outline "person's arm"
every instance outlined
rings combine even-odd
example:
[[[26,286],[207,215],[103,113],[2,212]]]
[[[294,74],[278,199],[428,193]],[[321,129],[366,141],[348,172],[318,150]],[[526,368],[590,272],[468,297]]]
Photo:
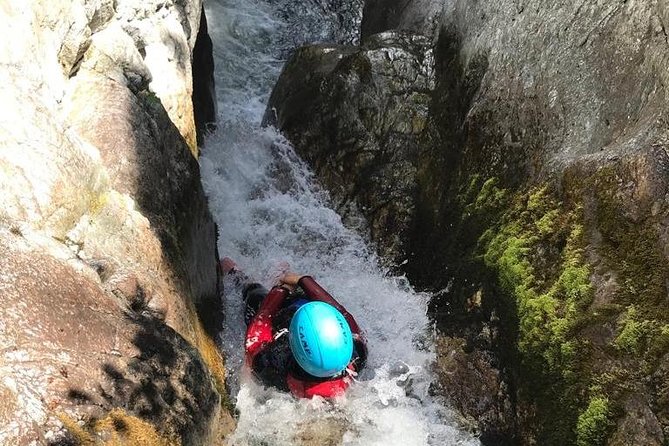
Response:
[[[310,276],[301,276],[297,283],[304,291],[309,298],[316,301],[320,301],[328,304],[336,308],[345,318],[349,324],[350,327],[353,334],[361,335],[361,331],[357,323],[351,314]]]
[[[264,299],[260,306],[257,313],[247,328],[245,349],[248,363],[253,365],[253,360],[258,353],[264,349],[264,347],[274,341],[272,321],[273,317],[281,307],[282,303],[290,292],[284,287],[273,287]]]

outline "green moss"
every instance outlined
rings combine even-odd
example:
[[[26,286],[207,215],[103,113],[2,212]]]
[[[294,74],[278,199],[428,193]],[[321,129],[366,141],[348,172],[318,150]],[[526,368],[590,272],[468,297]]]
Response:
[[[578,208],[569,208],[556,199],[548,187],[538,187],[523,193],[512,194],[499,188],[495,180],[479,181],[480,190],[467,209],[475,215],[502,209],[478,239],[478,251],[484,263],[493,273],[500,291],[496,293],[499,299],[508,299],[509,303],[500,305],[514,310],[506,324],[517,321],[517,332],[514,340],[523,397],[537,404],[542,444],[562,444],[575,441],[574,433],[579,410],[583,405],[579,400],[581,381],[588,381],[580,375],[579,363],[589,356],[587,346],[579,337],[579,328],[587,316],[594,292],[590,279],[591,269],[585,258],[584,249],[583,212]]]
[[[641,317],[635,305],[630,305],[618,324],[619,332],[613,343],[619,351],[645,359],[651,366],[666,351],[669,344],[669,325],[661,325],[658,321],[654,320],[645,319]]]
[[[497,179],[493,178],[483,181],[479,175],[473,175],[468,183],[466,188],[463,188],[458,196],[458,201],[460,206],[463,210],[463,214],[466,219],[477,214],[491,213],[501,205],[505,203],[505,198],[508,196],[506,190],[499,188]]]
[[[590,177],[578,173],[567,185],[564,204],[549,186],[513,192],[501,187],[499,181],[475,176],[463,182],[458,197],[463,215],[458,234],[476,234],[474,249],[486,269],[484,300],[498,299],[492,307],[508,314],[501,316],[506,331],[511,325],[516,329],[509,338],[511,365],[517,377],[519,404],[529,404],[537,417],[531,421],[537,428],[537,443],[546,445],[575,444],[593,446],[605,442],[613,419],[620,415],[622,400],[631,392],[639,391],[639,383],[656,370],[660,359],[669,351],[669,314],[666,310],[669,269],[651,212],[642,201],[635,204],[635,220],[631,218],[627,198],[618,186],[630,182],[613,170],[601,169]],[[593,270],[588,261],[598,254],[603,258],[597,272],[610,271],[617,287],[603,289],[608,299],[600,299],[594,304]],[[613,341],[606,330],[588,329],[616,325],[618,329]],[[602,386],[594,391],[591,386],[599,382]]]
[[[619,323],[620,331],[614,342],[616,347],[629,353],[639,354],[643,344],[645,344],[645,339],[651,330],[650,321],[646,320],[639,322],[636,308],[633,304],[628,309],[622,321]]]
[[[546,206],[550,206],[555,203],[551,200],[548,192],[548,189],[545,185],[544,187],[536,188],[530,191],[526,206],[527,210],[533,212],[545,210]]]
[[[574,331],[582,311],[591,303],[593,291],[590,281],[590,269],[583,257],[583,235],[582,226],[576,223],[577,214],[564,215],[559,203],[550,197],[546,188],[539,188],[516,200],[514,208],[506,214],[500,226],[491,229],[480,238],[480,245],[484,251],[483,257],[486,264],[496,271],[501,287],[513,297],[517,306],[519,325],[518,348],[527,360],[544,362],[553,371],[564,377],[572,375],[571,362],[579,346]],[[556,238],[568,234],[564,246],[557,255],[559,267],[553,277],[545,271],[538,271],[534,265],[539,259],[541,251]]]
[[[495,178],[491,178],[484,182],[476,198],[475,203],[476,208],[481,209],[485,207],[492,206],[499,204],[506,198],[506,191],[498,187],[498,180]]]
[[[547,213],[536,222],[536,227],[540,234],[544,236],[550,234],[555,231],[556,226],[560,213],[558,210],[552,210]]]
[[[577,428],[577,446],[596,446],[603,445],[607,436],[607,433],[611,425],[610,417],[611,413],[609,406],[609,401],[606,397],[598,396],[591,398],[587,407],[578,417]]]
[[[481,184],[481,176],[477,174],[472,175],[464,192],[459,195],[460,201],[466,204],[472,202],[473,198],[477,196],[480,190],[482,189]]]

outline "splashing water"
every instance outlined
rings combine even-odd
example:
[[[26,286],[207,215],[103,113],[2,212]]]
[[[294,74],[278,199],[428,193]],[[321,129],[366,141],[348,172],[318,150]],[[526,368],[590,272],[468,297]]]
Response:
[[[231,256],[246,273],[266,283],[279,260],[288,260],[293,270],[313,276],[353,314],[366,334],[370,353],[368,364],[346,395],[333,402],[320,399],[298,400],[287,394],[263,387],[253,380],[242,367],[245,326],[240,291],[227,282],[225,297],[226,325],[221,337],[231,378],[230,386],[239,414],[238,426],[229,443],[237,445],[337,444],[354,445],[474,445],[479,443],[456,428],[445,403],[430,395],[429,388],[433,378],[430,366],[434,359],[428,319],[425,314],[428,296],[415,293],[404,277],[392,277],[378,265],[377,259],[360,236],[344,227],[338,214],[328,207],[328,196],[317,185],[310,170],[297,156],[288,142],[273,128],[261,128],[260,123],[270,91],[279,74],[288,42],[302,42],[312,39],[341,41],[350,40],[351,31],[342,32],[341,23],[331,27],[324,25],[332,11],[314,6],[323,2],[304,0],[299,11],[314,11],[312,16],[303,18],[299,27],[285,20],[285,13],[296,0],[218,0],[207,4],[210,33],[214,42],[219,110],[219,130],[208,139],[201,161],[203,181],[220,230],[219,249],[222,255]]]

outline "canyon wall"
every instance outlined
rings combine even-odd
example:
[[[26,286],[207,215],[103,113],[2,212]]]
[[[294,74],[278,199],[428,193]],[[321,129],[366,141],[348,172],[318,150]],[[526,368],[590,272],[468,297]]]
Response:
[[[667,308],[669,212],[667,114],[668,6],[665,1],[580,1],[368,0],[363,14],[361,46],[312,46],[300,49],[288,63],[272,95],[265,121],[281,129],[315,170],[350,224],[364,229],[394,269],[406,272],[414,285],[435,293],[429,310],[439,329],[436,370],[441,382],[434,390],[444,394],[486,444],[664,445],[669,435],[669,312]]]
[[[142,1],[126,0],[80,0],[68,2],[34,1],[1,3],[0,23],[7,38],[0,47],[0,98],[0,290],[0,444],[54,444],[221,444],[233,421],[226,407],[223,360],[213,339],[222,321],[219,299],[215,227],[200,183],[193,102],[193,49],[197,45],[203,6],[199,0]]]

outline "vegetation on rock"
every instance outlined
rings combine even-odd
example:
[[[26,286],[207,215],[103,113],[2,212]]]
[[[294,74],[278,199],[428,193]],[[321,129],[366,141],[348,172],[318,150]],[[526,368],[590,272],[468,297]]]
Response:
[[[527,362],[544,362],[551,371],[559,374],[566,378],[572,374],[572,364],[578,347],[575,332],[580,316],[592,300],[592,287],[589,280],[590,270],[583,258],[583,230],[577,219],[578,213],[561,214],[558,209],[561,205],[552,198],[545,187],[519,196],[502,218],[499,225],[485,232],[480,240],[486,265],[496,270],[503,290],[513,296],[518,309],[519,329],[518,350]],[[541,254],[545,257],[552,255],[558,258],[557,269],[553,271],[543,271],[534,266]],[[556,244],[564,246],[554,252],[549,252]]]
[[[497,301],[494,308],[507,308],[502,322],[513,340],[506,355],[516,372],[519,385],[519,397],[537,408],[534,423],[540,426],[538,440],[544,444],[576,443],[585,446],[604,445],[630,393],[640,389],[645,378],[656,373],[660,360],[669,350],[669,324],[662,303],[666,296],[666,267],[652,224],[634,225],[623,214],[622,197],[611,197],[611,185],[603,186],[607,181],[619,181],[611,171],[603,170],[577,185],[567,184],[568,191],[560,201],[557,190],[545,185],[519,191],[511,191],[501,187],[497,178],[482,179],[475,174],[458,197],[462,218],[457,230],[467,228],[480,235],[477,246],[471,249],[473,259],[480,258],[484,266],[493,273],[487,280],[485,299]],[[598,280],[592,261],[600,256],[616,276],[615,293],[611,302],[594,302]],[[612,335],[594,334],[591,328],[601,324],[611,327]],[[629,360],[638,365],[629,370]]]
[[[577,446],[593,446],[602,445],[606,437],[607,431],[611,423],[609,419],[610,415],[609,400],[605,397],[598,396],[591,399],[585,411],[579,416],[577,426]]]
[[[492,178],[481,183],[477,176],[472,182],[480,184],[480,190],[465,209],[468,217],[493,213],[496,217],[489,221],[489,226],[480,236],[476,250],[487,268],[495,272],[489,293],[494,295],[493,299],[504,299],[500,306],[511,308],[504,323],[515,326],[515,346],[506,346],[512,350],[510,355],[517,364],[518,373],[525,389],[524,398],[538,405],[540,414],[552,419],[549,436],[563,439],[572,437],[580,403],[578,388],[582,386],[578,376],[579,362],[587,357],[587,346],[579,337],[579,329],[587,315],[586,310],[593,300],[593,288],[590,281],[591,269],[585,259],[582,209],[569,207],[558,201],[547,185],[535,187],[525,192],[511,193],[497,186],[499,180]]]

